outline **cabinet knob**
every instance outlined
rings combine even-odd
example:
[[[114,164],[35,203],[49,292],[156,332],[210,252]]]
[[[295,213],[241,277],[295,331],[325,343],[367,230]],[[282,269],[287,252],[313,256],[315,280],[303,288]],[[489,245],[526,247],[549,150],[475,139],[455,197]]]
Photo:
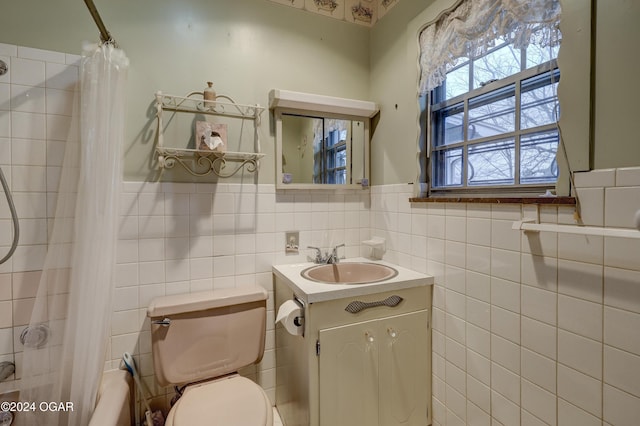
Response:
[[[390,327],[390,328],[387,329],[388,335],[392,338],[396,338],[398,334],[394,329]]]
[[[375,337],[370,332],[366,332],[365,335],[366,341],[369,343],[373,343],[375,341]]]

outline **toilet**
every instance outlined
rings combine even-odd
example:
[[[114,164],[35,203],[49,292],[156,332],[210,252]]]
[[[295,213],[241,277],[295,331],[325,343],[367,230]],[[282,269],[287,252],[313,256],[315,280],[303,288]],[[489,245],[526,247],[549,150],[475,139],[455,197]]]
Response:
[[[260,386],[237,373],[240,368],[260,362],[264,352],[266,321],[266,308],[267,292],[261,287],[249,287],[218,290],[160,297],[152,300],[147,310],[147,315],[151,321],[152,352],[156,382],[162,386],[186,386],[181,396],[169,412],[165,424],[171,426],[215,425],[224,426],[273,426],[273,412],[270,400]]]

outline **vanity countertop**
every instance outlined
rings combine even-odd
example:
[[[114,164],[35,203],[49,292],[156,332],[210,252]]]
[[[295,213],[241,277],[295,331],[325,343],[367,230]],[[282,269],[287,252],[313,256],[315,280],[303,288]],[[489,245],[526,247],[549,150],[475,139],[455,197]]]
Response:
[[[310,262],[290,264],[275,265],[271,268],[275,275],[287,282],[295,294],[306,303],[315,303],[355,296],[359,296],[415,287],[432,285],[434,281],[433,277],[404,268],[385,261],[362,258],[342,259],[340,263],[359,262],[375,263],[391,267],[398,271],[397,275],[386,280],[367,284],[330,284],[312,281],[303,277],[300,272],[316,264]]]

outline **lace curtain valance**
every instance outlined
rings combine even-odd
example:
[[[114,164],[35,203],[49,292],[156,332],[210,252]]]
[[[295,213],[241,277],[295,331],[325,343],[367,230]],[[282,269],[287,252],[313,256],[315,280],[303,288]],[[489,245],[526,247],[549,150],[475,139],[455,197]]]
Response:
[[[544,47],[558,45],[561,37],[559,29],[561,8],[558,0],[464,0],[450,12],[444,14],[422,31],[419,38],[421,75],[420,80],[420,93],[424,94],[441,84],[446,76],[447,66],[453,64],[457,58],[479,56],[486,52],[500,35],[512,43],[517,48],[526,48],[531,42]]]

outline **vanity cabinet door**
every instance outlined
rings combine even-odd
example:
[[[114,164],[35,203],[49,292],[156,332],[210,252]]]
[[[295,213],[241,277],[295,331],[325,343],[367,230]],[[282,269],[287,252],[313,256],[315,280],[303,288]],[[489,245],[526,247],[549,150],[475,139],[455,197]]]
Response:
[[[415,312],[379,320],[379,400],[380,426],[422,426],[427,424],[428,415],[427,410],[429,399],[430,350],[428,324],[428,310]]]
[[[319,334],[320,349],[319,364],[320,426],[425,426],[428,420],[427,409],[429,400],[430,374],[428,311],[423,310],[411,313],[321,330]]]
[[[359,425],[378,426],[378,345],[376,339],[377,329],[377,321],[375,320],[322,330],[319,331],[320,351],[319,361],[320,407],[320,426],[354,426]]]

